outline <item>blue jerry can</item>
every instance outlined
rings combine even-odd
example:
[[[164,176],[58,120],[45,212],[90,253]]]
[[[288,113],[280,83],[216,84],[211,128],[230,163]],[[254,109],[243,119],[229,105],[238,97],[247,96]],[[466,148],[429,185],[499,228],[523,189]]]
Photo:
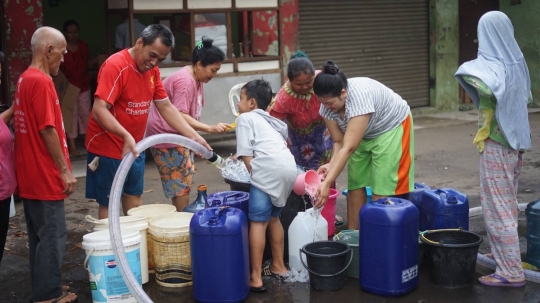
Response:
[[[420,231],[442,229],[462,228],[464,230],[468,230],[469,226],[469,204],[467,196],[453,189],[444,188],[442,189],[426,190],[423,195],[420,211]]]
[[[527,262],[534,265],[540,269],[540,200],[533,202],[528,204],[526,209],[527,227],[526,235],[525,236],[527,240]]]
[[[360,285],[365,291],[382,296],[400,296],[410,292],[418,285],[418,210],[410,201],[397,198],[383,198],[365,205],[359,213],[360,227],[360,251],[359,255]]]
[[[247,217],[249,209],[249,193],[240,191],[222,191],[224,192],[219,192],[211,194],[207,196],[207,207],[212,207],[227,206],[234,207],[240,209],[244,212]]]
[[[246,298],[250,291],[249,282],[250,269],[249,264],[248,233],[247,216],[240,209],[228,207],[214,207],[201,210],[195,213],[190,223],[190,246],[192,262],[192,275],[194,299],[198,302],[210,303],[217,302],[243,302]]]

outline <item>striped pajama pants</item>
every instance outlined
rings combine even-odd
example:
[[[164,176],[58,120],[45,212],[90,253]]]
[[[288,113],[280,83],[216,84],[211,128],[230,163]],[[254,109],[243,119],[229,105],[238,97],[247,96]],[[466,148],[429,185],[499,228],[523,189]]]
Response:
[[[490,139],[486,139],[484,150],[480,157],[480,180],[481,188],[480,197],[486,229],[494,259],[496,263],[496,274],[512,280],[524,280],[524,275],[522,268],[518,232],[517,233],[519,211],[517,198],[518,180],[522,165],[522,154],[518,151],[504,146]]]

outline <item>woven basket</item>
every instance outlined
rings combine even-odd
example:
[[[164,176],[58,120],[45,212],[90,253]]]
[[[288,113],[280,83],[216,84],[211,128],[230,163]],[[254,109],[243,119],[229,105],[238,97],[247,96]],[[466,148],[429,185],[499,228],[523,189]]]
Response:
[[[152,218],[158,215],[176,212],[176,208],[174,205],[166,204],[149,204],[130,209],[127,214],[130,216],[144,216],[149,224]],[[148,265],[148,273],[154,273],[154,266],[155,268],[153,253],[153,244],[152,237],[150,233],[149,229],[146,230],[147,236],[147,243]]]
[[[167,287],[182,287],[192,285],[192,274],[189,231],[189,223],[193,214],[191,213],[171,213],[157,216],[151,219],[149,228],[152,239],[153,253],[155,268],[155,273],[156,281],[159,285]]]

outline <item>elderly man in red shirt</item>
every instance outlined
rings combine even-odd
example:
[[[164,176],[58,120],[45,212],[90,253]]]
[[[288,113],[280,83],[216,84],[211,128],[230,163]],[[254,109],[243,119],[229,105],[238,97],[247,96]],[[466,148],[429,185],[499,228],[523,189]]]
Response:
[[[59,68],[66,50],[66,42],[61,32],[49,27],[41,27],[35,31],[31,40],[32,62],[29,68],[21,74],[17,83],[14,108],[15,124],[15,138],[14,149],[18,190],[23,202],[28,235],[32,293],[31,298],[32,302],[74,302],[78,298],[75,294],[67,292],[67,287],[61,286],[61,265],[66,243],[66,226],[64,204],[64,199],[75,191],[76,180],[71,172],[68,149],[59,101],[51,76],[58,74]]]

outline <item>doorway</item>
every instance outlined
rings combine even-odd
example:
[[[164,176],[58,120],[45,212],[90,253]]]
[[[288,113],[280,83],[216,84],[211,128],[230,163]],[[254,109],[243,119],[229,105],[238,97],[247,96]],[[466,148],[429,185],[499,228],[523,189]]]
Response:
[[[482,16],[484,14],[490,11],[499,10],[499,0],[459,0],[459,65],[477,58],[478,49],[477,28],[479,20]],[[471,99],[460,85],[460,97],[461,103],[460,110],[465,110],[472,109],[473,105]]]

